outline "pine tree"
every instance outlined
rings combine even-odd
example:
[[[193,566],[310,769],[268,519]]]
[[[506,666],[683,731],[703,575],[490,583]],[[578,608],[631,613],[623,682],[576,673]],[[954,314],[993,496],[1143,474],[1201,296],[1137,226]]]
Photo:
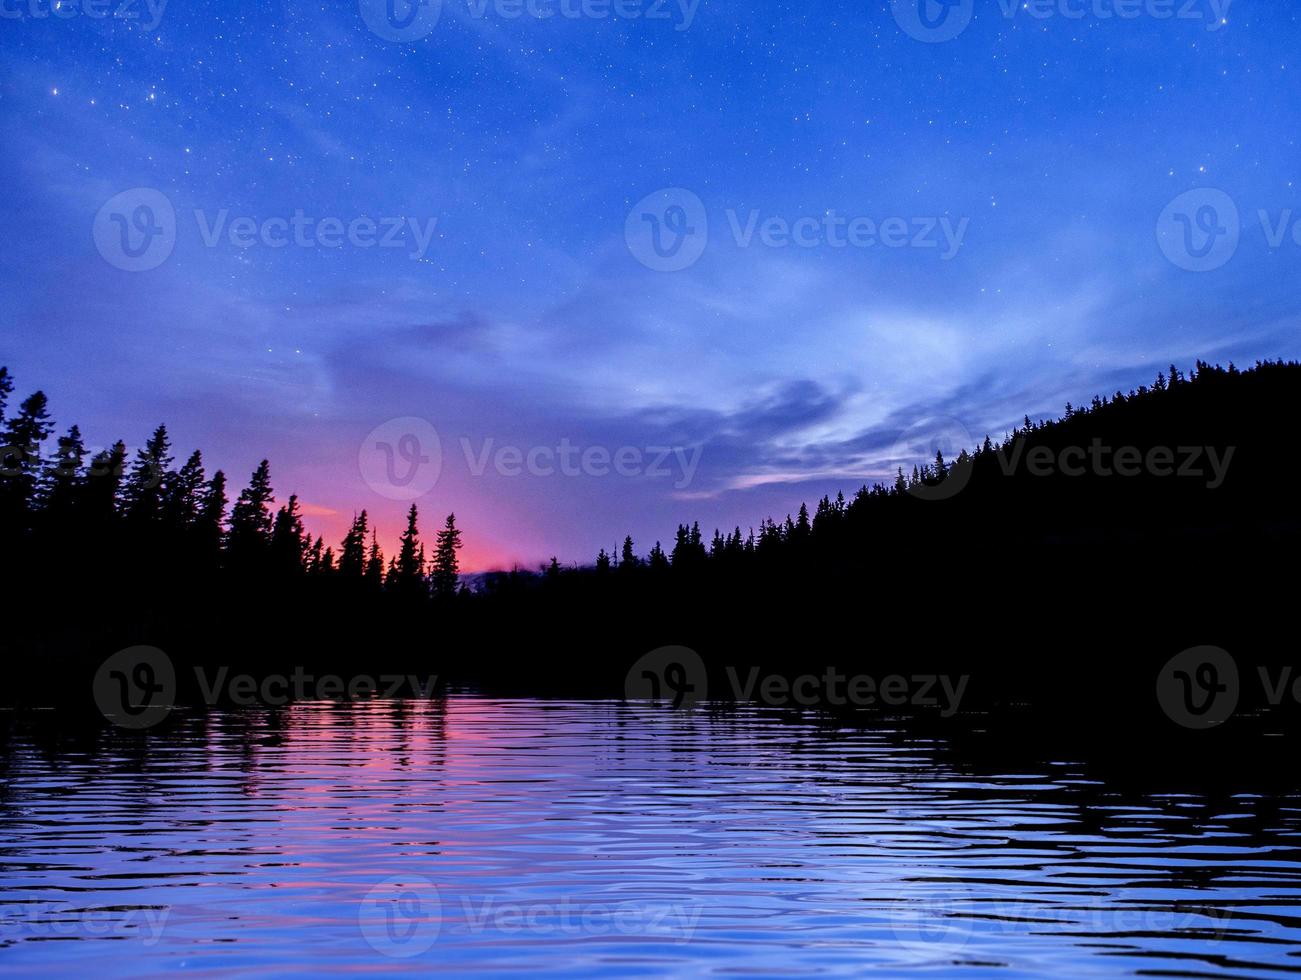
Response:
[[[201,453],[195,450],[167,486],[163,506],[164,522],[172,533],[180,533],[196,524],[205,501],[205,475]]]
[[[13,383],[12,378],[9,373],[7,367],[0,367],[0,424],[3,424],[9,396],[13,393]]]
[[[66,533],[78,500],[82,495],[85,476],[84,469],[86,450],[78,426],[72,425],[64,436],[59,437],[57,448],[53,457],[47,461],[39,482],[39,496],[45,523],[61,535]]]
[[[291,494],[286,503],[277,511],[271,533],[270,545],[272,561],[277,571],[290,575],[296,575],[304,571],[304,559],[309,541],[302,521],[297,496]]]
[[[384,562],[383,555],[378,542],[377,533],[372,529],[370,548],[366,564],[364,579],[367,587],[370,591],[377,593],[382,590],[384,574]]]
[[[51,431],[47,409],[47,399],[43,392],[37,391],[22,402],[18,414],[7,420],[0,460],[0,500],[4,501],[0,519],[11,529],[18,530],[27,527],[36,504],[38,482],[42,464],[40,448]]]
[[[359,580],[364,576],[366,559],[365,550],[369,529],[367,512],[363,510],[354,519],[353,523],[343,540],[339,558],[339,572],[348,579]]]
[[[173,460],[170,449],[170,442],[165,426],[159,425],[143,449],[139,450],[124,489],[124,503],[128,519],[137,527],[157,520],[161,517],[164,488]]]
[[[306,556],[306,567],[309,574],[315,576],[320,575],[323,571],[323,549],[324,545],[322,537],[318,535],[315,540],[311,545]]]
[[[639,560],[635,553],[633,540],[630,535],[625,537],[622,547],[620,559],[620,567],[629,571],[637,567]]]
[[[424,578],[424,567],[422,546],[419,540],[418,519],[418,510],[416,505],[412,504],[408,513],[407,526],[400,539],[399,550],[394,562],[390,584],[396,593],[409,598],[422,597],[428,594]]]
[[[274,498],[269,476],[269,462],[263,459],[251,477],[249,485],[238,497],[232,509],[228,536],[227,553],[233,565],[255,564],[261,560],[269,545],[273,519],[271,508]]]
[[[442,599],[456,595],[459,573],[459,561],[457,553],[461,547],[461,535],[455,524],[454,513],[448,515],[444,528],[437,533],[436,547],[433,560],[432,581],[434,595]]]
[[[799,509],[797,519],[792,529],[793,537],[797,540],[803,540],[808,538],[811,530],[810,517],[808,509],[806,504],[802,502]]]
[[[611,568],[611,560],[604,548],[601,548],[596,560],[596,569],[598,573],[604,574],[609,572]]]
[[[223,472],[218,469],[204,489],[201,503],[195,525],[195,539],[200,555],[211,562],[215,562],[225,539],[226,529],[225,523],[227,502],[226,489],[226,478]]]
[[[659,572],[666,571],[669,567],[669,560],[662,548],[660,542],[657,540],[648,557],[648,562],[649,568],[653,571]]]
[[[96,454],[93,458],[83,488],[82,497],[85,519],[99,530],[104,531],[117,516],[121,483],[124,471],[127,451],[124,443],[119,440],[109,449]]]

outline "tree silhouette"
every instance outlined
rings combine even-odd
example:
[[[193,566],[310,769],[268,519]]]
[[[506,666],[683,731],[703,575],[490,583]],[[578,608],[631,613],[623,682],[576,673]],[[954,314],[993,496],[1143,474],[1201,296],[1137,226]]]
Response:
[[[165,426],[159,425],[146,443],[145,447],[138,451],[136,459],[127,478],[123,493],[128,520],[140,528],[161,519],[164,484],[173,463],[169,439]]]
[[[432,587],[435,597],[444,599],[456,595],[459,577],[459,559],[457,553],[461,547],[461,532],[456,528],[454,513],[449,513],[444,528],[437,533],[432,572]]]
[[[227,554],[233,566],[253,567],[265,554],[269,546],[273,517],[270,509],[274,499],[269,476],[269,461],[263,459],[252,475],[249,484],[242,492],[232,508],[228,535]]]
[[[354,519],[352,526],[343,539],[339,559],[339,572],[343,577],[353,580],[361,580],[365,571],[367,537],[369,532],[368,513],[363,509]]]
[[[424,573],[423,547],[419,541],[418,518],[418,507],[413,503],[408,512],[406,528],[400,539],[398,552],[389,581],[390,587],[397,593],[409,599],[425,598],[428,594]]]
[[[7,420],[4,435],[3,456],[0,460],[0,472],[4,477],[0,505],[3,509],[3,525],[8,534],[21,534],[29,524],[31,515],[37,503],[36,496],[41,467],[40,447],[51,432],[46,396],[38,390],[21,403],[18,414]]]
[[[270,546],[273,566],[281,575],[295,576],[304,571],[304,562],[308,541],[301,517],[297,495],[291,494],[286,503],[277,511],[271,533]]]

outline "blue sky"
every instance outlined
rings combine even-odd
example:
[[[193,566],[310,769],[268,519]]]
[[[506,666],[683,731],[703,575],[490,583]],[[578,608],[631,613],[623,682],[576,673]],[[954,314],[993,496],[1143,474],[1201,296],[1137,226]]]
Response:
[[[1300,246],[1289,230],[1300,214],[1298,9],[1264,0],[1130,0],[1134,16],[1119,17],[1115,0],[1068,0],[1008,11],[1009,0],[965,0],[971,22],[953,39],[932,44],[909,34],[909,4],[623,0],[626,17],[595,0],[541,3],[554,17],[513,16],[509,0],[445,0],[423,37],[394,42],[367,28],[384,10],[363,4],[107,3],[104,19],[73,6],[54,18],[44,0],[6,0],[0,20],[0,207],[9,258],[0,269],[0,353],[23,389],[44,388],[60,425],[78,421],[91,444],[122,438],[134,447],[162,420],[182,452],[199,446],[239,484],[265,454],[281,495],[297,490],[315,528],[333,536],[364,506],[391,536],[411,496],[375,487],[364,454],[400,437],[391,419],[421,419],[439,434],[438,479],[415,501],[431,515],[458,512],[473,564],[586,560],[630,531],[643,551],[682,520],[741,527],[889,474],[937,432],[1000,435],[1019,419],[1147,380],[1168,363],[1297,355]],[[1218,190],[1211,233],[1225,231],[1225,199],[1238,212],[1239,240],[1223,235],[1206,272],[1168,255],[1157,235],[1172,200]],[[135,221],[140,187],[170,204],[162,259],[138,272],[113,255],[113,234]],[[658,270],[635,229],[676,228],[675,204],[693,219],[685,268]],[[858,242],[833,244],[825,223],[858,219]],[[617,474],[599,461],[625,447],[640,453]],[[1204,234],[1198,195],[1184,209],[1193,236]],[[327,218],[359,230],[331,248]],[[589,461],[562,473],[561,441]],[[297,212],[304,242],[279,244]],[[502,446],[535,460],[516,468]]]

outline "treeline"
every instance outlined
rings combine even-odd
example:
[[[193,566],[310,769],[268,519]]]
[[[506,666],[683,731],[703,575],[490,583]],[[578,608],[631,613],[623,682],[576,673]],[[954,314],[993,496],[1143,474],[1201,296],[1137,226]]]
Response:
[[[628,538],[585,566],[487,576],[478,602],[484,623],[549,624],[545,651],[527,628],[500,637],[503,652],[486,676],[508,688],[573,692],[595,677],[594,688],[615,689],[635,656],[666,644],[691,646],[712,665],[765,664],[787,672],[829,664],[877,672],[944,671],[972,674],[973,693],[988,703],[1024,700],[1062,710],[1074,699],[1084,711],[1110,711],[1132,702],[1145,711],[1157,665],[1184,648],[1213,643],[1233,650],[1245,664],[1274,663],[1287,649],[1276,640],[1296,586],[1294,552],[1301,543],[1301,460],[1295,450],[1301,364],[1265,360],[1246,370],[1198,362],[1190,372],[1162,372],[1152,384],[1099,397],[1052,420],[1025,419],[1009,433],[931,460],[846,495],[828,495],[784,518],[728,531],[681,524],[673,540],[641,550]]]
[[[264,583],[304,578],[330,584],[336,592],[388,592],[409,601],[453,599],[461,589],[458,553],[463,543],[452,513],[437,533],[431,558],[420,538],[417,507],[413,504],[396,553],[387,563],[365,509],[359,513],[337,549],[306,533],[297,496],[292,494],[276,509],[268,460],[262,460],[230,507],[225,474],[219,470],[207,477],[201,451],[196,450],[177,468],[167,428],[160,424],[130,462],[122,440],[102,451],[88,452],[80,429],[74,423],[45,450],[53,432],[46,395],[39,390],[26,397],[12,414],[7,412],[14,385],[7,369],[0,366],[0,538],[11,561],[19,555],[38,568],[53,559],[76,565],[83,555],[106,557],[115,554],[130,566],[142,554],[150,565],[202,582],[222,573]]]
[[[813,563],[822,569],[869,564],[882,557],[867,539],[902,521],[948,522],[958,514],[996,511],[1008,517],[1008,531],[1052,534],[1089,522],[1131,527],[1137,518],[1152,522],[1141,529],[1154,532],[1190,515],[1186,505],[1193,500],[1197,518],[1233,519],[1240,491],[1248,489],[1259,501],[1277,491],[1282,466],[1270,473],[1259,472],[1260,454],[1252,451],[1267,428],[1289,418],[1301,393],[1301,366],[1296,362],[1262,360],[1246,371],[1199,362],[1186,374],[1173,365],[1148,385],[1095,397],[1087,407],[1066,404],[1062,418],[1032,421],[1028,415],[997,443],[989,437],[948,461],[939,449],[933,459],[898,469],[892,481],[861,485],[849,500],[842,492],[819,499],[811,513],[806,503],[782,521],[766,518],[756,527],[713,530],[707,541],[698,522],[680,525],[668,551],[659,540],[642,556],[629,535],[618,549],[601,549],[592,565],[563,567],[555,559],[542,571],[541,582],[609,575],[640,581],[679,574],[693,577],[708,567],[733,572],[748,566],[795,567]],[[1158,474],[1141,472],[1118,476],[1120,484],[1102,488],[1100,472],[1082,472],[1073,483],[1070,471],[1036,476],[1028,466],[1036,451],[1047,450],[1054,465],[1069,448],[1086,448],[1094,440],[1111,456],[1119,448],[1169,449],[1174,457],[1167,485],[1153,483]],[[489,577],[484,584],[490,590],[535,577],[517,574]],[[1224,467],[1224,486],[1215,483],[1212,462]],[[1199,450],[1191,464],[1177,455],[1181,449]],[[1086,506],[1070,507],[1067,500],[1082,496]],[[1140,504],[1156,500],[1157,513]]]
[[[131,460],[122,442],[91,453],[74,425],[55,438],[44,395],[35,393],[9,412],[12,382],[0,369],[0,414],[6,447],[0,484],[0,535],[11,580],[0,650],[7,663],[47,676],[50,664],[95,664],[117,649],[146,642],[179,656],[256,670],[319,663],[360,671],[402,664],[485,686],[568,693],[619,690],[634,659],[659,645],[690,645],[712,664],[870,665],[877,669],[973,672],[973,696],[1025,697],[1044,688],[1085,696],[1105,681],[1110,697],[1151,686],[1117,687],[1116,677],[1187,647],[1211,643],[1266,657],[1295,589],[1292,557],[1301,540],[1296,494],[1301,468],[1294,446],[1301,364],[1264,360],[1248,370],[1198,363],[1187,375],[1173,368],[1149,385],[1066,408],[1060,419],[1024,422],[1005,435],[932,460],[753,528],[705,531],[693,523],[641,554],[630,537],[584,566],[505,571],[474,577],[471,591],[458,572],[459,531],[451,515],[426,549],[414,506],[395,555],[386,560],[364,512],[337,547],[307,536],[295,496],[276,506],[265,461],[230,505],[224,475],[208,474],[197,451],[177,466],[162,427]],[[1146,462],[1130,475],[1061,465],[1036,470],[1031,459],[1076,460],[1093,447],[1131,451]],[[1148,465],[1199,448],[1202,468]]]

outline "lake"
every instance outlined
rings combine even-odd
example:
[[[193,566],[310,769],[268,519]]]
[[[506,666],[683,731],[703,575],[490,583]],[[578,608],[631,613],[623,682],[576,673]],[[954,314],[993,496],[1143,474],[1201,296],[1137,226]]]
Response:
[[[54,734],[49,723],[19,715],[6,720],[0,805],[0,971],[26,976],[130,976],[237,971],[242,975],[444,972],[481,976],[679,975],[683,976],[852,975],[1080,976],[1116,975],[1276,976],[1301,970],[1301,798],[1281,792],[1113,788],[1082,758],[971,761],[945,738],[876,719],[858,725],[757,708],[688,712],[608,701],[547,701],[454,696],[429,700],[301,703],[278,709],[216,709],[186,713],[147,735],[113,729]]]

